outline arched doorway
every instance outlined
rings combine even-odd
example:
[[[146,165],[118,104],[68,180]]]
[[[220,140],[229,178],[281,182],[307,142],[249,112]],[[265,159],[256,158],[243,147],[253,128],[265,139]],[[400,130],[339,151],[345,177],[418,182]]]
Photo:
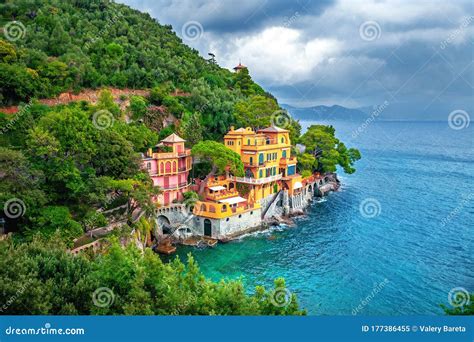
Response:
[[[166,216],[162,215],[161,215],[156,218],[157,226],[158,224],[158,229],[161,229],[162,234],[170,234],[171,232],[171,224],[169,220]]]
[[[210,220],[209,219],[205,219],[204,222],[204,235],[207,236],[212,236],[212,224]]]

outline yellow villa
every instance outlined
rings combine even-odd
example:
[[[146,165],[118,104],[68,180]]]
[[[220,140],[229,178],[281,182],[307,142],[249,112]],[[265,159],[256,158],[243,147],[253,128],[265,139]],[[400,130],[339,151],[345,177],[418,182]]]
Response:
[[[249,127],[245,128],[234,129],[234,127],[225,135],[224,140],[225,145],[240,155],[245,169],[245,177],[231,177],[231,179],[241,183],[252,185],[248,198],[250,202],[258,202],[263,200],[283,189],[288,190],[291,196],[294,190],[301,188],[301,176],[296,173],[296,167],[297,161],[296,157],[291,156],[291,142],[289,136],[289,131],[275,126],[267,127],[256,132]]]
[[[244,166],[245,175],[241,177],[227,174],[211,177],[205,180],[195,179],[191,188],[184,180],[178,180],[178,189],[181,181],[187,189],[199,190],[200,200],[194,203],[192,207],[193,217],[189,218],[183,208],[184,204],[167,207],[166,196],[163,200],[165,206],[158,212],[157,219],[172,224],[185,224],[185,233],[178,232],[183,239],[190,235],[222,240],[227,240],[258,229],[288,216],[301,214],[303,209],[312,201],[313,197],[324,192],[319,190],[330,185],[335,190],[337,183],[326,185],[331,180],[326,176],[313,175],[303,179],[296,171],[297,158],[291,155],[291,142],[288,130],[273,126],[255,131],[251,128],[231,128],[224,138],[224,145],[239,154]],[[183,157],[183,165],[176,163],[176,171],[171,161],[171,172],[179,173],[181,166],[185,175],[190,169],[191,162],[188,150],[184,148],[184,142],[178,136],[170,136],[161,143],[173,145],[173,152],[154,153],[144,159],[144,163],[153,176],[161,177],[160,163],[168,158]],[[162,187],[167,190],[165,178]],[[166,162],[163,167],[166,175]],[[157,159],[155,165],[151,162]]]

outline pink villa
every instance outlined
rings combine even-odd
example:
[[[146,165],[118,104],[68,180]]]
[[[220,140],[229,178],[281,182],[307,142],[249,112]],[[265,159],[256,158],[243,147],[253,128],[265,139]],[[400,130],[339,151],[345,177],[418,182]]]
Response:
[[[185,140],[174,133],[164,139],[152,149],[150,148],[143,159],[143,165],[149,173],[155,186],[159,186],[162,190],[162,194],[153,198],[154,201],[162,205],[168,205],[176,200],[180,202],[183,198],[183,193],[189,190],[188,176],[192,166],[191,150],[184,147]]]

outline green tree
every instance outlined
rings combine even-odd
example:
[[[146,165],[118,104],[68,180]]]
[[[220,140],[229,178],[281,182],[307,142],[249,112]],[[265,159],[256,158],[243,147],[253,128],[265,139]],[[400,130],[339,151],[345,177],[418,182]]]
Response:
[[[234,110],[235,110],[234,114],[239,126],[246,127],[251,127],[256,130],[257,129],[267,127],[272,124],[272,115],[280,110],[279,106],[274,99],[259,95],[250,97],[248,100],[239,101],[235,106]]]
[[[335,137],[335,130],[333,126],[315,125],[311,125],[305,133],[301,136],[300,141],[306,148],[306,152],[312,154],[317,160],[315,171],[324,172],[335,172],[337,165],[341,166],[346,173],[350,174],[355,172],[354,163],[362,157],[358,150],[353,148],[347,149],[341,141]]]
[[[202,141],[192,147],[192,155],[197,158],[209,161],[212,165],[211,175],[217,173],[222,174],[228,171],[237,176],[243,176],[244,172],[244,168],[239,154],[238,154],[222,144],[214,141]]]
[[[68,208],[63,206],[47,206],[40,209],[35,216],[30,217],[31,223],[24,233],[24,235],[30,237],[38,233],[47,238],[51,238],[56,232],[63,241],[66,241],[67,245],[71,246],[73,242],[73,239],[79,237],[83,232],[82,226],[72,218],[72,216]]]
[[[119,106],[115,103],[113,96],[110,90],[106,89],[105,89],[100,92],[99,97],[97,104],[96,109],[101,110],[106,110],[113,114],[114,118],[119,118],[120,114],[120,110]]]
[[[0,57],[3,62],[7,63],[15,61],[17,58],[17,54],[14,46],[10,43],[9,43],[2,39],[0,39]]]
[[[143,118],[147,111],[148,106],[146,101],[144,97],[138,96],[131,96],[130,101],[130,107],[129,107],[132,114],[132,118],[135,120],[139,120],[139,119]]]
[[[196,112],[191,114],[189,112],[183,119],[180,126],[180,132],[182,132],[182,135],[186,141],[187,145],[192,146],[203,140],[203,128],[201,122],[201,117],[200,113]]]
[[[470,316],[474,315],[474,293],[470,293],[468,298],[464,298],[467,299],[467,300],[465,305],[462,305],[454,307],[450,307],[443,305],[441,305],[441,307],[445,312],[448,315],[457,315],[455,316],[464,315],[470,315]],[[458,295],[461,296],[461,294]]]
[[[17,223],[25,222],[32,214],[36,209],[42,207],[47,201],[47,196],[41,188],[43,180],[43,174],[33,168],[22,152],[0,147],[0,203],[5,213],[11,213],[11,215],[5,215],[7,229],[15,228]],[[6,205],[8,200],[11,205]]]
[[[187,264],[183,264],[178,258],[169,263],[164,263],[149,248],[142,252],[132,243],[123,249],[113,238],[107,253],[103,255],[87,257],[83,255],[74,256],[66,252],[64,243],[59,239],[46,240],[36,237],[29,243],[14,245],[10,238],[0,242],[0,303],[4,303],[0,308],[2,314],[67,315],[73,314],[130,315],[303,315],[307,312],[300,309],[295,295],[289,296],[284,305],[275,305],[278,293],[287,293],[285,282],[281,279],[275,280],[275,289],[267,290],[262,287],[257,287],[254,295],[247,294],[241,281],[226,281],[214,282],[204,277],[195,261],[189,255]]]

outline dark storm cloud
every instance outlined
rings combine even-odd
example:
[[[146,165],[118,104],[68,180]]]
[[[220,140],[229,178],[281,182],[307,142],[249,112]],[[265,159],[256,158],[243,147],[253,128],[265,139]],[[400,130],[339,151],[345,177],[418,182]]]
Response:
[[[240,60],[248,66],[253,78],[277,96],[280,102],[294,105],[339,104],[349,107],[368,106],[390,101],[391,105],[384,114],[390,118],[413,119],[444,119],[453,109],[463,109],[474,115],[472,98],[474,81],[473,58],[474,15],[472,1],[430,1],[414,2],[397,0],[377,1],[312,1],[308,0],[288,1],[252,0],[230,1],[151,1],[123,0],[136,9],[148,12],[163,24],[171,24],[185,43],[197,49],[205,56],[210,51],[216,54],[219,65],[230,68]],[[201,39],[187,41],[180,30],[188,21],[197,21],[203,26],[203,33]]]
[[[242,0],[238,1],[230,0],[211,0],[207,1],[201,0],[161,0],[157,1],[145,0],[125,0],[120,2],[126,3],[132,7],[149,12],[154,17],[164,24],[171,24],[177,32],[183,24],[190,20],[197,21],[202,24],[205,30],[216,34],[229,33],[242,33],[248,31],[253,31],[277,22],[281,24],[282,20],[291,18],[296,13],[307,13],[318,14],[334,2],[330,0],[322,0],[318,1],[308,0]]]

